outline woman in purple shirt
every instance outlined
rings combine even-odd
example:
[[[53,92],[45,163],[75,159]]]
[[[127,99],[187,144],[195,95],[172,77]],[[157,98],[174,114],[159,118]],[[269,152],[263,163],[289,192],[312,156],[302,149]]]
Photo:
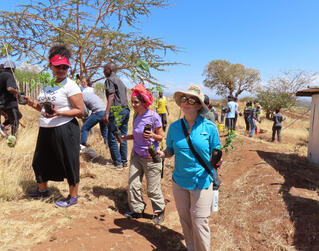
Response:
[[[163,222],[164,218],[165,203],[161,188],[161,174],[162,166],[161,159],[157,164],[149,155],[149,147],[155,148],[155,150],[160,150],[158,141],[161,141],[163,137],[162,125],[160,116],[149,108],[153,101],[152,95],[145,89],[144,85],[140,84],[131,89],[133,90],[131,98],[132,105],[137,115],[135,117],[133,123],[133,134],[131,135],[123,136],[123,140],[133,139],[134,141],[133,149],[131,155],[129,175],[128,201],[131,211],[124,214],[125,216],[131,218],[139,218],[143,217],[144,210],[146,205],[142,196],[142,180],[145,173],[147,184],[147,194],[152,203],[153,210],[155,214],[153,221],[155,224],[159,224]],[[145,130],[148,126],[149,130]]]

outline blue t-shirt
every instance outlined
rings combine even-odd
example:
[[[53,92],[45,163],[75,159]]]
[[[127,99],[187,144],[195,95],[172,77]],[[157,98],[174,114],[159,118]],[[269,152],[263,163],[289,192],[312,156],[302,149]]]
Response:
[[[226,118],[235,118],[236,108],[237,105],[236,104],[234,101],[229,101],[227,104],[227,110],[231,110],[228,112],[227,111]]]
[[[200,164],[195,157],[189,147],[182,128],[181,120],[178,120],[170,125],[168,132],[166,141],[167,147],[171,152],[175,154],[175,166],[173,176],[174,181],[180,186],[186,189],[190,190],[205,189],[209,187],[213,179]],[[198,115],[190,133],[190,138],[195,150],[205,162],[207,166],[211,168],[211,172],[215,173],[209,161],[213,149],[220,149],[221,144],[220,143],[217,126],[213,123],[202,116]],[[183,117],[187,130],[188,126],[184,118]]]

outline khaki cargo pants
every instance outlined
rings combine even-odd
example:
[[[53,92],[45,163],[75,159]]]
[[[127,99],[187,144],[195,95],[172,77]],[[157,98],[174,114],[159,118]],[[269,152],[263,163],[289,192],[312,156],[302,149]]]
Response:
[[[147,186],[147,194],[152,203],[152,206],[154,213],[162,212],[165,208],[165,203],[161,188],[161,177],[162,163],[155,163],[150,159],[145,159],[140,157],[133,151],[131,155],[129,174],[128,202],[132,212],[141,213],[143,212],[145,207],[145,203],[142,196],[142,184],[144,173],[146,178]]]

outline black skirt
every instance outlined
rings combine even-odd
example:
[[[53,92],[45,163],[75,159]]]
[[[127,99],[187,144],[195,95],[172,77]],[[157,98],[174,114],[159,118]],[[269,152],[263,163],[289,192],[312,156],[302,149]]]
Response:
[[[37,142],[32,165],[36,176],[37,183],[41,183],[49,181],[62,181],[66,178],[69,185],[75,186],[79,181],[79,162],[80,140],[80,129],[77,120],[75,119],[61,126],[49,128],[40,127],[38,135]]]

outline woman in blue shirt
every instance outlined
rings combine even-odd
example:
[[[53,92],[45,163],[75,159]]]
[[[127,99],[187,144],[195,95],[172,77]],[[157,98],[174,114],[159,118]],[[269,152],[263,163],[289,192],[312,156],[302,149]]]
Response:
[[[167,147],[164,152],[160,152],[162,158],[169,157],[175,155],[175,165],[173,175],[173,192],[188,251],[189,250],[210,250],[210,236],[209,221],[210,211],[213,195],[212,183],[213,179],[200,164],[190,149],[184,134],[182,126],[182,120],[183,120],[190,135],[190,138],[195,150],[201,157],[213,173],[214,171],[209,161],[212,151],[220,148],[220,144],[218,130],[215,124],[199,115],[207,108],[204,102],[204,95],[198,86],[192,86],[185,92],[176,92],[174,95],[175,102],[180,106],[185,116],[180,120],[176,121],[170,125],[168,132],[166,141]]]

